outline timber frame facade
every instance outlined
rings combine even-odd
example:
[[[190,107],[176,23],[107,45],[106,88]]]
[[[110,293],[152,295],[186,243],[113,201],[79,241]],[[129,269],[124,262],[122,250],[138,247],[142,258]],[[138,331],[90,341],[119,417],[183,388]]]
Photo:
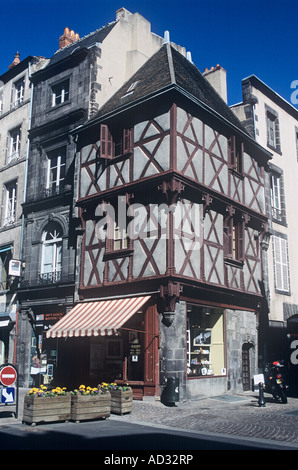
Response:
[[[136,397],[162,395],[168,376],[179,377],[181,397],[192,397],[199,393],[214,394],[247,389],[257,366],[257,329],[263,303],[262,247],[267,230],[267,220],[265,204],[264,176],[270,155],[252,139],[232,112],[194,65],[167,43],[138,70],[99,111],[92,119],[72,132],[77,146],[75,195],[81,223],[77,249],[77,301],[83,303],[120,297],[150,295],[150,300],[140,312],[140,322],[136,313],[129,322],[135,321],[135,328],[125,324],[116,340],[119,344],[118,362],[106,364],[120,380],[126,379],[133,384]],[[138,354],[134,354],[125,330],[137,331]],[[102,363],[98,368],[98,374],[104,373]]]

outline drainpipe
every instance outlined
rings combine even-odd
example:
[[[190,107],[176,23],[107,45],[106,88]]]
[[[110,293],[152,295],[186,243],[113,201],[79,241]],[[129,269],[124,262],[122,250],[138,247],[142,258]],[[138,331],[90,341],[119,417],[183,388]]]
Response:
[[[26,201],[26,197],[28,176],[28,164],[30,147],[29,132],[31,128],[32,113],[33,101],[33,94],[34,86],[32,82],[31,84],[30,103],[29,107],[28,130],[27,128],[28,135],[26,151],[25,172],[24,180],[23,199],[23,203],[27,202]],[[18,295],[17,297],[16,306],[16,316],[15,335],[14,346],[13,363],[15,366],[16,360],[16,354],[18,334],[18,327],[19,305]],[[22,268],[23,260],[24,230],[24,226],[25,220],[24,216],[24,212],[22,209],[21,224],[21,232],[20,245],[19,258],[21,262],[21,270]],[[28,67],[28,77],[30,82],[31,76],[31,63],[29,60]],[[19,277],[18,287],[20,287],[20,279]]]

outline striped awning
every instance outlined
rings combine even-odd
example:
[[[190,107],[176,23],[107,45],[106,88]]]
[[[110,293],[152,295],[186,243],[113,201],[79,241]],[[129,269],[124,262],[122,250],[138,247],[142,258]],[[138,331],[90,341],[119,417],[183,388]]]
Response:
[[[142,296],[138,297],[126,298],[93,302],[86,302],[78,304],[51,328],[47,331],[47,338],[62,337],[76,337],[87,336],[110,335],[117,334],[118,331],[127,320],[142,307],[151,296]]]

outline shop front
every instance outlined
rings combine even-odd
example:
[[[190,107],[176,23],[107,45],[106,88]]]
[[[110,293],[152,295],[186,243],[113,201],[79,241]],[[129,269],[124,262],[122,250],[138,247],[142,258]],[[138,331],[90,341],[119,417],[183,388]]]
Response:
[[[79,303],[74,308],[47,331],[44,345],[57,344],[57,367],[53,379],[55,385],[61,384],[69,389],[77,387],[82,383],[94,386],[102,382],[126,381],[132,386],[135,399],[142,399],[144,395],[151,396],[158,394],[158,348],[159,344],[158,321],[158,315],[154,301],[149,296]]]
[[[224,330],[224,313],[222,309],[217,308],[203,307],[193,304],[187,304],[187,378],[193,378],[211,376],[226,376]]]

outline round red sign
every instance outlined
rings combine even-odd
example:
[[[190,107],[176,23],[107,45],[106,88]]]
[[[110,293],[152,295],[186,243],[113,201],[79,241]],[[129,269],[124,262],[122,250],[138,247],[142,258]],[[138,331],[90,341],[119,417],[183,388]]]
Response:
[[[14,384],[17,378],[17,373],[14,367],[10,366],[5,366],[1,369],[0,374],[0,379],[1,383],[5,386],[10,386]]]

